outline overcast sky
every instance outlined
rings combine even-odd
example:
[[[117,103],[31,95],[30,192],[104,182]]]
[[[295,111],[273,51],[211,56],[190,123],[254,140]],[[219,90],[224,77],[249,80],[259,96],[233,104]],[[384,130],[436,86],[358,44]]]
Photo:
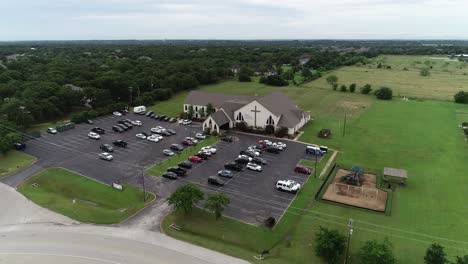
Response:
[[[468,39],[468,0],[0,0],[0,40],[40,40],[115,39],[390,39]]]

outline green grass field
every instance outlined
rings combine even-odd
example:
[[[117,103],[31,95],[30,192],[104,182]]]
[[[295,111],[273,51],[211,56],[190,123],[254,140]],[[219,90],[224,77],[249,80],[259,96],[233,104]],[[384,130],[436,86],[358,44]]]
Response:
[[[181,162],[188,159],[191,156],[195,154],[203,147],[212,145],[216,144],[219,140],[219,138],[213,136],[209,136],[204,140],[200,142],[195,145],[185,149],[181,152],[175,153],[177,154],[171,157],[172,158],[167,159],[160,163],[156,164],[150,168],[146,170],[147,173],[154,176],[161,176],[170,167],[178,165]]]
[[[111,187],[111,186],[100,183],[67,170],[59,168],[52,168],[44,171],[30,178],[18,186],[18,191],[31,200],[41,206],[79,221],[101,224],[108,224],[117,223],[127,219],[141,209],[148,203],[155,199],[154,195],[150,193],[146,203],[143,200],[143,191],[130,186],[124,185],[124,190],[120,191]],[[34,183],[38,183],[38,187],[31,186]]]
[[[10,151],[5,155],[0,155],[0,178],[8,177],[9,176],[27,167],[33,163],[36,159],[36,158],[18,151],[12,151],[14,150]]]
[[[359,165],[368,170],[381,171],[385,166],[407,169],[409,176],[408,185],[393,192],[391,216],[318,201],[308,205],[311,199],[309,195],[284,217],[277,230],[266,236],[258,229],[260,241],[248,242],[251,231],[236,221],[237,228],[229,227],[238,236],[238,232],[245,234],[246,239],[233,239],[218,246],[220,237],[195,223],[196,219],[185,219],[172,215],[169,220],[187,227],[188,231],[179,233],[168,231],[171,235],[250,260],[253,252],[252,243],[258,250],[275,242],[286,234],[288,238],[275,247],[266,263],[321,263],[315,257],[312,246],[315,231],[322,225],[340,229],[344,234],[349,217],[355,219],[355,229],[351,245],[353,254],[368,239],[388,237],[393,244],[398,263],[420,263],[428,245],[434,241],[444,245],[451,259],[456,255],[468,255],[468,229],[464,223],[468,217],[468,205],[464,194],[468,191],[468,179],[465,175],[468,170],[468,144],[464,140],[463,131],[457,127],[463,121],[468,121],[468,107],[450,102],[429,100],[421,101],[415,100],[405,101],[397,97],[388,102],[376,100],[374,96],[336,92],[331,90],[324,77],[301,86],[270,87],[255,83],[243,83],[228,81],[214,85],[202,87],[201,90],[229,93],[265,94],[278,89],[295,100],[302,109],[310,111],[314,119],[304,129],[301,141],[331,146],[339,150],[338,163],[346,166]],[[454,93],[467,85],[468,78],[464,64],[437,58],[405,56],[387,56],[374,59],[375,64],[362,66],[344,67],[331,72],[340,78],[340,83],[357,83],[359,87],[367,82],[375,86],[387,85],[393,89],[395,95],[442,100],[451,100]],[[317,134],[321,128],[332,128],[333,134],[332,139],[318,139]],[[432,66],[430,78],[419,76],[419,68]],[[376,69],[377,62],[390,65],[392,69]],[[209,215],[203,215],[203,225],[216,225],[215,221],[207,222]],[[308,182],[313,190],[320,182]],[[297,216],[301,208],[307,208],[304,215]],[[296,215],[293,225],[287,219]],[[345,114],[346,118],[346,132],[343,136]],[[292,227],[283,233],[279,232],[288,227]],[[172,104],[171,100],[161,104]],[[226,230],[222,234],[229,236]]]

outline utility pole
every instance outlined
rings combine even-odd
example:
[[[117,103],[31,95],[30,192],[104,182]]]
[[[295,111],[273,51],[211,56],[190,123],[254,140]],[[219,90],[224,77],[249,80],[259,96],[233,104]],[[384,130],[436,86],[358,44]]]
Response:
[[[345,136],[346,128],[347,115],[345,112],[344,116],[344,120],[343,131],[343,138]]]
[[[349,219],[348,226],[347,224],[348,230],[348,238],[346,252],[344,264],[347,264],[349,259],[349,251],[351,236],[353,232],[353,219]]]
[[[129,95],[130,97],[129,102],[129,106],[133,105],[132,104],[133,87],[130,86],[129,89]]]
[[[315,164],[313,165],[315,165],[314,172],[314,177],[317,178],[317,155],[315,154],[314,156],[315,160]]]

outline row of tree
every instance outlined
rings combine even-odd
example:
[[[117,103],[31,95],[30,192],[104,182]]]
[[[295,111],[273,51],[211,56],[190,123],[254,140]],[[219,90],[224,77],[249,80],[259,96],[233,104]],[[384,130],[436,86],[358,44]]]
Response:
[[[352,83],[349,87],[349,91],[347,85],[343,84],[339,86],[338,81],[338,77],[335,75],[329,75],[326,79],[327,83],[332,86],[332,89],[336,91],[339,87],[339,91],[342,92],[349,92],[353,93],[355,92],[357,87],[355,83]],[[387,87],[380,87],[379,89],[375,90],[374,95],[375,95],[377,99],[384,100],[391,100],[393,97],[393,92],[391,88]],[[368,94],[372,91],[372,87],[370,84],[366,84],[360,88],[361,95],[362,94]]]

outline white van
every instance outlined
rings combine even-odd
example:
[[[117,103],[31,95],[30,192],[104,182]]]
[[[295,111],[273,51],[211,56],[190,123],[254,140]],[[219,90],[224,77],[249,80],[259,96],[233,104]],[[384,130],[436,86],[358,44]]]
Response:
[[[136,113],[144,112],[146,111],[146,107],[144,106],[136,106],[135,108],[134,106],[133,112]]]

